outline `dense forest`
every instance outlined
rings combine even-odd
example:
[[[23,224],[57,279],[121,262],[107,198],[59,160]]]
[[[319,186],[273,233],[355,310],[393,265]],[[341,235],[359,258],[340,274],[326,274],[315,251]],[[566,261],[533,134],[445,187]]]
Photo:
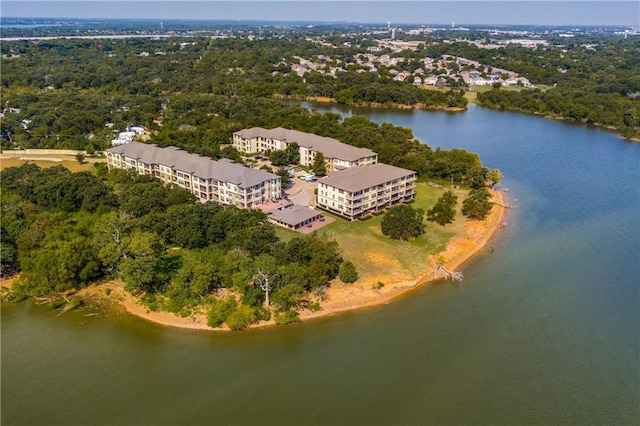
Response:
[[[461,91],[429,91],[388,79],[381,80],[372,74],[345,71],[338,79],[316,73],[302,78],[289,70],[299,54],[309,55],[323,50],[317,44],[303,39],[279,40],[212,39],[205,37],[175,38],[159,40],[138,39],[116,40],[77,40],[17,41],[2,44],[3,66],[1,91],[5,109],[21,113],[7,113],[2,121],[3,148],[13,145],[24,147],[57,147],[98,150],[105,148],[113,129],[124,130],[127,124],[137,124],[152,128],[179,120],[185,125],[218,132],[218,142],[228,142],[232,131],[243,125],[251,125],[247,116],[242,122],[228,108],[229,99],[283,96],[303,98],[310,96],[335,96],[349,103],[420,104],[426,107],[462,107],[467,104]],[[211,106],[206,112],[198,109],[203,103],[203,96]]]
[[[449,86],[439,90],[427,90],[407,82],[394,81],[392,73],[419,68],[423,59],[450,55],[480,62],[489,68],[496,67],[510,70],[528,78],[538,88],[515,90],[499,89],[478,94],[478,102],[485,106],[546,115],[614,128],[630,138],[639,137],[640,51],[637,40],[608,36],[593,38],[584,36],[566,40],[551,37],[548,45],[530,49],[511,44],[492,49],[481,48],[470,42],[446,42],[441,36],[431,35],[415,50],[396,52],[386,49],[379,53],[404,59],[393,66],[380,65],[376,73],[354,62],[354,57],[366,53],[375,42],[372,37],[341,35],[307,36],[304,31],[286,32],[266,38],[191,36],[186,37],[65,40],[23,40],[3,42],[1,48],[3,69],[0,87],[5,114],[1,122],[2,147],[87,149],[91,152],[108,147],[113,132],[135,124],[159,131],[158,140],[197,140],[206,132],[209,155],[216,156],[221,145],[228,142],[232,131],[264,122],[262,107],[280,111],[285,122],[286,108],[265,102],[267,98],[289,97],[293,98],[328,97],[345,104],[409,105],[427,108],[465,108],[467,101],[463,93],[467,86],[453,74],[445,75],[443,70],[433,71],[445,77]],[[302,77],[291,69],[304,58],[319,58],[320,69],[308,69]],[[262,106],[253,105],[253,115],[247,115],[243,102],[255,103],[255,98],[265,100]],[[451,63],[450,74],[470,68]],[[285,125],[295,128],[298,124],[290,120]],[[328,73],[339,67],[342,72]]]
[[[185,316],[199,310],[208,312],[210,326],[216,327],[225,322],[231,329],[241,329],[259,320],[269,319],[273,313],[276,323],[298,321],[297,309],[320,309],[318,303],[331,280],[337,277],[343,261],[337,242],[320,237],[300,235],[285,242],[280,240],[263,212],[196,202],[192,194],[178,187],[167,186],[149,176],[141,176],[118,170],[107,172],[103,164],[97,164],[92,172],[71,173],[61,165],[44,169],[28,164],[0,171],[2,183],[2,241],[1,262],[3,275],[20,270],[19,282],[9,296],[14,299],[72,292],[102,279],[118,278],[125,282],[125,290],[142,297],[143,302],[152,310],[164,310]]]

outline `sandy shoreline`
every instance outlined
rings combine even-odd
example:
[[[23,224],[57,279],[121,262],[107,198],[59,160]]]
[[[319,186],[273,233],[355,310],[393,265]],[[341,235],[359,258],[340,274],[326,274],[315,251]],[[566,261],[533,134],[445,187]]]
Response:
[[[384,279],[384,286],[379,288],[372,281],[358,282],[351,284],[345,284],[336,279],[328,289],[320,311],[315,312],[305,311],[300,312],[300,319],[304,321],[389,303],[395,298],[400,297],[444,276],[435,273],[431,266],[416,277],[402,277],[402,271],[394,271]],[[503,221],[506,211],[503,192],[490,190],[495,204],[489,216],[483,221],[465,220],[464,235],[452,238],[448,243],[445,251],[426,260],[426,264],[435,265],[437,259],[443,262],[448,270],[455,271],[465,262],[482,251],[495,232],[503,226]],[[132,315],[166,326],[198,330],[221,331],[228,331],[228,328],[211,328],[206,323],[206,315],[202,313],[183,318],[168,312],[153,312],[141,304],[137,299],[126,292],[121,282],[112,281],[104,284],[94,285],[82,290],[79,294],[105,299],[121,307]],[[253,324],[250,328],[273,326],[275,322],[271,320]]]

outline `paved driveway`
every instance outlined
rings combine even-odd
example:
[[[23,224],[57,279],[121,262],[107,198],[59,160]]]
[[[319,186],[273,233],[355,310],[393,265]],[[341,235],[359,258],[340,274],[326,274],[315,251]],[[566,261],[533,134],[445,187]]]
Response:
[[[308,206],[315,206],[316,202],[314,190],[317,188],[317,182],[309,182],[303,181],[296,177],[294,180],[294,185],[286,190],[288,197],[293,203],[297,205]]]

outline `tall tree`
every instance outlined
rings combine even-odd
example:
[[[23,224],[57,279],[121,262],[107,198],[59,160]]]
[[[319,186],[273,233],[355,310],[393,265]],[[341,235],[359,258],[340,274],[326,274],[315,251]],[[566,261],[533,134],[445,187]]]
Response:
[[[317,152],[314,158],[314,160],[311,169],[313,173],[317,176],[321,177],[326,175],[326,166],[324,154],[321,152]]]
[[[446,191],[437,201],[435,205],[427,213],[427,220],[435,222],[441,225],[444,225],[453,221],[456,213],[457,196],[451,191]]]
[[[462,214],[472,219],[483,220],[488,215],[492,208],[491,195],[485,187],[477,189],[472,189],[469,193],[468,197],[463,201]]]
[[[423,222],[424,210],[419,208],[414,208],[406,204],[401,204],[389,209],[385,214],[381,222],[381,229],[383,234],[394,239],[401,239],[407,241],[425,233],[425,227]]]
[[[165,245],[163,239],[152,233],[139,231],[135,231],[125,239],[125,257],[120,264],[119,270],[123,280],[125,281],[125,288],[129,291],[134,292],[149,291],[154,289],[154,284],[159,284],[160,272],[159,268],[160,264],[160,258],[165,250]]]

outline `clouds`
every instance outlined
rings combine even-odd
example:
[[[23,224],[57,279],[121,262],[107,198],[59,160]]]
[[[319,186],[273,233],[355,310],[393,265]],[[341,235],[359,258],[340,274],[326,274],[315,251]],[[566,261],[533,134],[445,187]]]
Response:
[[[513,1],[373,1],[369,0],[349,1],[272,1],[268,0],[218,1],[160,1],[156,0],[136,1],[117,0],[107,1],[2,1],[2,17],[51,17],[108,18],[187,19],[222,20],[266,20],[289,21],[381,23],[387,22],[415,24],[444,24],[454,21],[459,24],[497,24],[580,25],[639,25],[640,3],[636,1]]]

